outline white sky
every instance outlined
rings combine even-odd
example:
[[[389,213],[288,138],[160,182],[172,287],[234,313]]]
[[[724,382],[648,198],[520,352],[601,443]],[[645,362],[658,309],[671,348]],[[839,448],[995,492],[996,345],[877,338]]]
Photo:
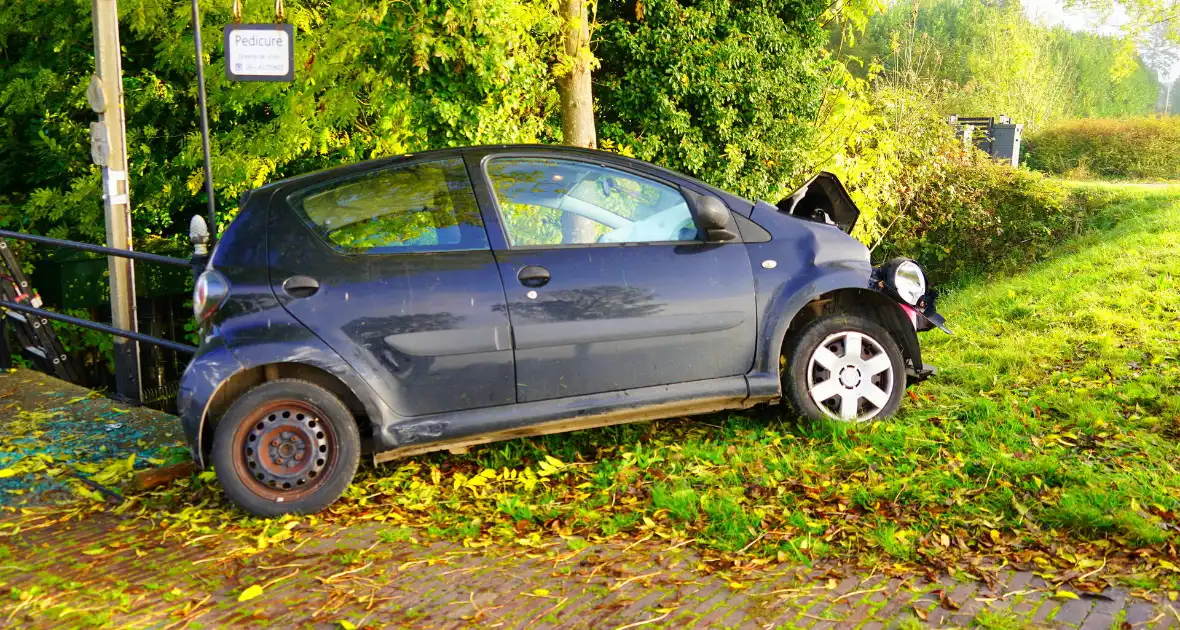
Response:
[[[1121,35],[1121,27],[1129,23],[1129,18],[1124,8],[1116,3],[1112,10],[1105,15],[1083,8],[1066,9],[1062,0],[1021,0],[1026,13],[1032,21],[1048,25],[1062,25],[1072,30],[1085,30],[1105,35]],[[1180,76],[1180,63],[1175,63],[1162,79],[1169,82],[1174,81]]]
[[[1063,25],[1072,30],[1087,30],[1106,35],[1120,35],[1120,27],[1128,22],[1127,14],[1121,5],[1116,5],[1109,15],[1101,15],[1091,10],[1080,8],[1072,8],[1067,10],[1061,0],[1021,0],[1027,14],[1032,21],[1052,25]]]

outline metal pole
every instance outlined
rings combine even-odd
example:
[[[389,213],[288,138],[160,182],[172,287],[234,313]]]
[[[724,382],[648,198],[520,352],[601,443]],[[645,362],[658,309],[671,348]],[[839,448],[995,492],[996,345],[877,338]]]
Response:
[[[11,356],[11,352],[8,340],[7,319],[7,315],[0,312],[0,369],[5,371],[11,369],[12,365]]]
[[[208,118],[204,71],[200,16],[198,4],[198,0],[192,0],[192,14],[193,18],[200,117],[204,163],[205,189],[207,194],[208,214],[207,223],[211,240],[215,240],[217,233],[216,206],[211,166],[210,136]]]
[[[131,250],[131,230],[128,175],[117,4],[115,0],[93,0],[92,13],[97,75],[90,104],[100,116],[98,125],[101,136],[105,132],[107,153],[97,161],[101,164],[104,194],[106,238],[108,248]],[[116,327],[133,332],[137,330],[137,320],[133,261],[122,257],[110,257],[108,261],[112,321]],[[139,347],[134,340],[117,339],[115,343],[116,390],[121,397],[137,403],[141,400],[140,364]]]

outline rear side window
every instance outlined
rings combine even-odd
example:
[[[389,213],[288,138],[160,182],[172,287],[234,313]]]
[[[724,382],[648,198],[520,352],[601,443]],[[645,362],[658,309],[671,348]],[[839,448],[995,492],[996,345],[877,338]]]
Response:
[[[455,158],[398,166],[342,180],[333,181],[292,195],[290,204],[320,236],[339,251],[350,253],[386,253],[488,249],[488,243],[473,192],[461,158]]]

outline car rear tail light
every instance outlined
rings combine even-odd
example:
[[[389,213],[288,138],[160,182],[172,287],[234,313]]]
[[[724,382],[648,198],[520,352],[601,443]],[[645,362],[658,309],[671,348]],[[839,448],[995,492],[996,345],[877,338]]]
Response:
[[[210,269],[203,272],[197,280],[193,295],[193,307],[194,315],[198,321],[202,323],[211,317],[229,294],[229,284],[223,275],[214,270]]]

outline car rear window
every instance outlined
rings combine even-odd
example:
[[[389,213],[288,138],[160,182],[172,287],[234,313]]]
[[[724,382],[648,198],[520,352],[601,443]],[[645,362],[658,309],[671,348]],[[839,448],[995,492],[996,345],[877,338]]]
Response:
[[[402,165],[326,183],[292,195],[289,200],[292,206],[321,237],[340,251],[351,253],[383,253],[488,249],[488,243],[473,192],[461,158],[455,158]]]

